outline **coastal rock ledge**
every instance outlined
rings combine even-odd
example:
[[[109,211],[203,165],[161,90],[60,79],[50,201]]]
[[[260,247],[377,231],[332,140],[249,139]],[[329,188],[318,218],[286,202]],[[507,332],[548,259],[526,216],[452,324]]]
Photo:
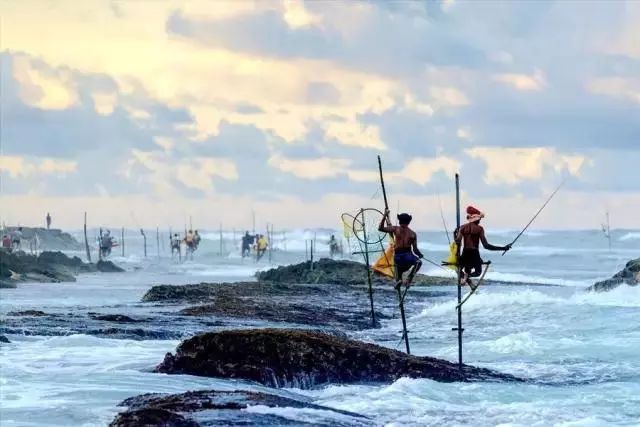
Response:
[[[621,285],[626,284],[630,286],[637,286],[640,282],[640,258],[629,261],[623,269],[610,278],[596,283],[587,289],[590,291],[594,291],[599,292],[608,291],[616,288]]]
[[[376,345],[338,337],[319,332],[294,329],[255,329],[251,330],[234,330],[200,334],[182,342],[178,347],[175,355],[168,353],[162,363],[156,367],[156,372],[251,380],[273,388],[294,387],[307,389],[327,384],[342,384],[372,382],[379,383],[390,383],[401,377],[426,378],[442,382],[467,381],[522,381],[515,377],[486,369],[465,365],[461,371],[456,364],[435,358],[411,356],[401,352]]]
[[[259,392],[237,390],[233,391],[203,390],[176,394],[146,394],[130,398],[119,404],[129,408],[116,416],[109,427],[137,427],[141,426],[156,427],[240,426],[309,425],[348,427],[356,427],[372,425],[371,420],[360,415],[317,405],[300,400]],[[303,415],[302,419],[291,419],[291,411],[310,409],[314,411],[315,417],[311,423]],[[283,408],[282,412],[274,408]]]

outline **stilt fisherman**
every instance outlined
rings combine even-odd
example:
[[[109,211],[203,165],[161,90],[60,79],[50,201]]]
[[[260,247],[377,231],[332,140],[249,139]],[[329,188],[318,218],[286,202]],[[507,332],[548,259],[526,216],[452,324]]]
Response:
[[[418,248],[417,241],[417,234],[408,227],[413,217],[405,212],[397,215],[399,226],[387,225],[390,224],[389,218],[389,210],[387,209],[379,225],[378,231],[393,234],[395,242],[394,251],[394,261],[396,272],[396,283],[395,287],[398,288],[404,283],[408,287],[419,269],[421,268],[423,255]],[[406,281],[403,281],[403,273],[409,272]]]
[[[486,215],[471,205],[466,208],[467,217],[467,222],[458,229],[455,233],[455,240],[459,247],[462,242],[463,247],[459,262],[463,274],[461,280],[461,284],[467,284],[473,287],[470,277],[478,277],[482,275],[483,261],[480,256],[479,247],[481,241],[484,248],[491,251],[507,251],[511,249],[511,243],[504,246],[496,246],[489,243],[486,238],[484,229],[480,224],[481,219]]]

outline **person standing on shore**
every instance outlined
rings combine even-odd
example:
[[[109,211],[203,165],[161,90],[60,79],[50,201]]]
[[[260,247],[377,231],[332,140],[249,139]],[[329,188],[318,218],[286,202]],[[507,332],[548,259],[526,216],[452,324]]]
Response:
[[[51,225],[52,219],[49,212],[48,214],[47,212],[46,219],[46,224],[47,230],[49,230]]]
[[[13,249],[18,252],[21,248],[21,242],[23,238],[23,231],[22,233],[23,228],[22,227],[18,227],[18,229],[14,230],[12,234],[12,241]]]

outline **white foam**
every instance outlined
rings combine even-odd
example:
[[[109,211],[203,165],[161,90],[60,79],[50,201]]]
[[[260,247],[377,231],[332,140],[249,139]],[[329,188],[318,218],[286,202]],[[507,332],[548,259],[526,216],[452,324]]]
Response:
[[[579,281],[557,278],[552,278],[514,273],[505,273],[493,271],[489,271],[486,275],[487,279],[512,283],[525,283],[544,284],[555,285],[570,286],[585,287],[591,284],[583,281]]]
[[[619,241],[638,240],[640,239],[640,232],[630,232],[625,234],[618,239]]]
[[[584,304],[602,306],[629,307],[640,307],[640,285],[635,286],[621,285],[609,291],[603,292],[591,292],[575,294],[570,301],[580,304]]]
[[[306,423],[318,423],[319,419],[323,420],[323,424],[330,420],[337,422],[347,422],[351,424],[354,422],[354,418],[345,414],[328,410],[311,408],[276,407],[271,407],[264,405],[254,405],[243,409],[244,412],[267,415],[275,415],[289,420]]]

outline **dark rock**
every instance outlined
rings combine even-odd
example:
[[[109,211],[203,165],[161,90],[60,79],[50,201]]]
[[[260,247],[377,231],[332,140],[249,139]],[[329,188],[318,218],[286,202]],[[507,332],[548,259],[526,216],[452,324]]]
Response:
[[[23,311],[12,311],[7,313],[8,316],[23,316],[38,317],[47,316],[48,314],[42,311],[36,310],[27,310]]]
[[[37,235],[40,243],[39,249],[52,250],[80,250],[84,249],[84,246],[68,233],[63,232],[59,229],[53,229],[26,227],[22,227],[23,238],[22,247],[27,250],[30,246],[29,242]],[[6,232],[11,233],[18,228],[16,227],[7,227]]]
[[[607,291],[614,289],[621,285],[626,284],[630,286],[637,286],[640,282],[640,258],[632,260],[627,263],[624,269],[615,274],[612,278],[598,282],[587,289],[590,291],[594,291],[598,292]]]
[[[294,399],[260,392],[203,390],[171,395],[163,394],[146,394],[127,399],[118,406],[128,406],[128,411],[120,413],[110,425],[114,427],[137,426],[168,426],[227,425],[299,425],[300,422],[290,421],[283,417],[240,411],[250,406],[260,405],[269,407],[310,408],[342,416],[339,421],[335,418],[327,419],[325,414],[319,414],[313,425],[369,425],[368,419],[357,414],[332,409]]]
[[[367,278],[366,268],[364,264],[352,261],[342,260],[323,259],[313,263],[313,269],[310,261],[298,264],[278,267],[274,269],[256,273],[256,277],[261,281],[269,281],[277,283],[310,283],[340,285],[361,286],[366,284]],[[453,278],[429,276],[417,274],[413,282],[413,286],[443,286],[452,284]],[[379,276],[374,273],[372,279],[375,286],[389,286],[392,282],[388,278]]]
[[[10,341],[6,336],[2,335],[0,335],[0,343],[10,343]]]
[[[141,320],[137,320],[125,315],[117,314],[108,314],[102,315],[94,314],[90,314],[90,317],[95,320],[115,322],[122,323],[133,323],[144,322]]]
[[[65,282],[71,282],[76,281],[75,276],[81,273],[88,273],[98,271],[96,265],[83,263],[81,259],[77,257],[70,258],[61,252],[43,252],[38,256],[27,254],[23,252],[12,253],[4,251],[0,251],[0,280],[10,283],[15,282],[42,282],[46,283]],[[119,268],[109,262],[102,267],[111,271],[115,271]]]
[[[197,302],[212,301],[219,297],[223,297],[231,295],[237,297],[246,296],[267,295],[272,296],[285,295],[289,296],[296,295],[304,295],[310,291],[320,291],[328,294],[328,290],[323,290],[296,286],[292,286],[285,284],[250,282],[234,282],[232,283],[206,283],[183,285],[161,285],[153,286],[142,298],[142,302]]]
[[[309,325],[339,326],[348,325],[355,329],[371,328],[370,313],[356,310],[326,307],[316,305],[296,303],[285,299],[272,300],[266,299],[257,300],[243,299],[228,295],[221,297],[217,297],[212,304],[208,304],[191,307],[181,310],[181,314],[192,316],[216,316],[291,323]],[[380,313],[376,313],[376,317],[379,321],[388,317]]]
[[[115,419],[108,425],[111,427],[150,427],[154,426],[161,427],[198,427],[200,424],[183,416],[167,410],[154,408],[147,408],[149,409],[129,410],[117,415]]]
[[[433,358],[410,356],[398,351],[371,344],[337,337],[314,331],[283,329],[260,329],[256,330],[235,330],[201,334],[182,342],[177,349],[175,356],[169,353],[157,368],[156,372],[252,380],[268,386],[308,388],[329,383],[391,382],[401,377],[426,378],[443,382],[482,380],[498,380],[519,381],[515,377],[485,369],[464,365],[461,371],[455,363]]]
[[[96,267],[99,272],[103,272],[107,273],[114,272],[124,272],[125,270],[119,267],[112,262],[110,261],[100,260],[96,263]]]

